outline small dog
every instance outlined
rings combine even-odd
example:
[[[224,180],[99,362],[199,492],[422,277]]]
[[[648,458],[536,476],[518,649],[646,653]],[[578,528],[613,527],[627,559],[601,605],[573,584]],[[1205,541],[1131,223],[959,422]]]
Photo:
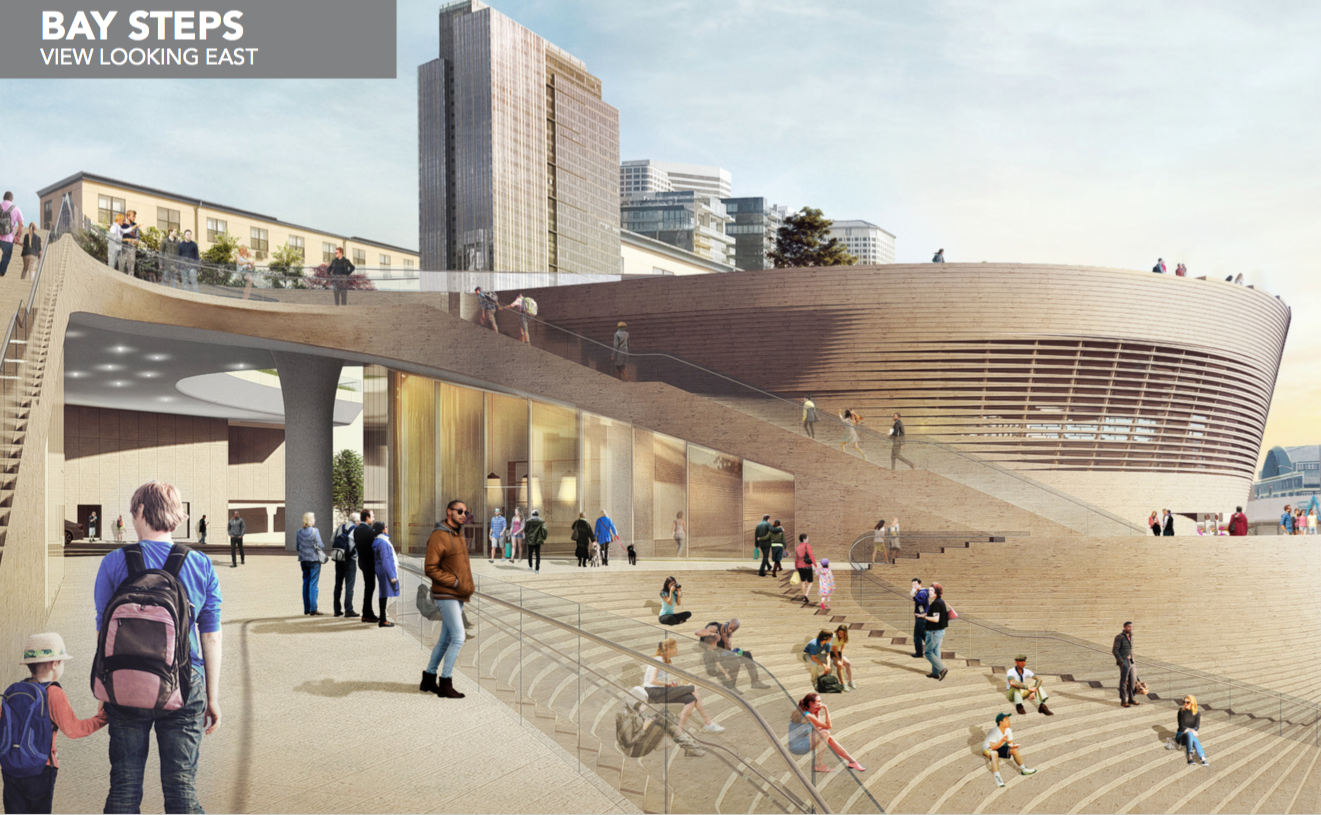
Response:
[[[589,562],[591,567],[598,567],[602,565],[601,545],[597,542],[592,542],[590,546],[590,558]]]
[[[630,544],[627,547],[628,564],[635,566],[637,565],[637,557],[634,545]]]

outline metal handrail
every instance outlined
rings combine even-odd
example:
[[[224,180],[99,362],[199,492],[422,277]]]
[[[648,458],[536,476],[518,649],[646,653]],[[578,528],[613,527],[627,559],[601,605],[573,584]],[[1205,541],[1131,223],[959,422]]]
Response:
[[[682,677],[686,682],[727,698],[751,717],[774,747],[787,766],[791,774],[807,791],[821,813],[830,813],[834,812],[799,767],[769,724],[757,709],[737,694],[730,691],[718,683],[675,666],[667,665],[665,671]],[[539,621],[569,632],[646,664],[651,661],[650,657],[593,633],[551,617],[514,604],[480,591],[474,591],[475,596],[529,616]],[[425,577],[425,573],[418,570],[410,564],[401,563],[400,568]]]
[[[1131,529],[1136,533],[1145,534],[1147,530],[1117,515],[1034,479],[990,461],[935,441],[914,439],[906,439],[944,451],[977,465],[984,466],[1028,484]],[[629,350],[628,357],[663,358],[712,376],[792,407],[796,410],[801,408],[801,404],[709,368],[665,352]],[[516,311],[520,319],[525,318],[584,342],[594,345],[606,352],[613,352],[613,347],[587,336],[582,335],[521,311]],[[891,439],[864,427],[852,426],[883,442]],[[499,304],[499,310],[514,311],[506,304]],[[465,297],[476,297],[468,292],[461,292]]]
[[[1211,681],[1244,691],[1321,712],[1321,705],[1304,699],[1293,697],[1263,688],[1239,683],[1231,679],[1212,674],[1199,674],[1193,670],[1163,662],[1148,661],[1144,659],[1144,663],[1200,681]],[[981,622],[961,613],[958,618],[973,626],[1004,636],[1019,639],[1050,640],[1080,649],[1106,655],[1113,655],[1101,647],[1058,632],[1018,632],[999,626]],[[873,532],[869,531],[859,538],[850,546],[849,557],[853,572],[860,573],[869,571],[856,566],[867,561],[858,561],[854,556],[854,551],[859,544],[873,541]],[[876,586],[898,597],[906,597],[902,591],[871,575],[864,575]]]

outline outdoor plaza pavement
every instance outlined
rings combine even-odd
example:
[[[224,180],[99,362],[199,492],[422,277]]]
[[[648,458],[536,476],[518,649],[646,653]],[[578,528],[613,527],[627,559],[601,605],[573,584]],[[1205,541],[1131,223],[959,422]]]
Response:
[[[454,686],[469,695],[463,700],[443,700],[417,690],[426,655],[399,627],[388,629],[332,616],[333,564],[321,569],[319,607],[327,617],[302,616],[300,567],[293,557],[258,557],[238,569],[229,568],[228,548],[210,547],[222,591],[223,656],[220,730],[203,739],[197,781],[200,803],[208,812],[329,813],[601,813],[637,811],[593,774],[580,774],[576,762],[456,669]],[[97,709],[87,681],[96,642],[92,591],[100,557],[66,558],[65,575],[48,627],[62,634],[72,657],[62,681],[77,715],[88,718]],[[108,787],[108,735],[104,730],[82,740],[58,739],[61,768],[55,795],[55,812],[101,812]],[[146,769],[143,811],[163,811],[155,744]],[[8,670],[8,682],[22,678],[16,655]],[[569,568],[546,561],[543,570]],[[479,571],[488,566],[484,559],[472,564]]]

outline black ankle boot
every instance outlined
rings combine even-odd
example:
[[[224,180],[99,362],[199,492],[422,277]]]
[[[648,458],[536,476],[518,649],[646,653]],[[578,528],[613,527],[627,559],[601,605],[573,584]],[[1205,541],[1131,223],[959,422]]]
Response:
[[[454,689],[452,679],[453,678],[437,677],[438,685],[436,693],[440,698],[449,698],[458,699],[465,698],[466,695]]]
[[[423,692],[430,692],[434,693],[438,691],[437,678],[436,674],[423,671],[419,690]]]

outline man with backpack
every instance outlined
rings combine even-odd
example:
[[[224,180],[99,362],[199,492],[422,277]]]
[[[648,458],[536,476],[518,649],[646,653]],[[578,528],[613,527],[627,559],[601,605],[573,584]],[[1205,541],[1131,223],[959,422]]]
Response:
[[[22,212],[14,202],[14,194],[10,191],[6,191],[0,204],[0,278],[5,275],[12,256],[15,237],[21,234],[23,223]]]
[[[201,812],[194,785],[202,735],[214,733],[220,725],[221,623],[219,582],[209,558],[171,541],[173,532],[186,518],[178,488],[171,484],[154,480],[139,487],[130,500],[131,519],[139,542],[116,549],[102,558],[94,589],[98,643],[91,676],[93,694],[105,702],[110,738],[110,785],[105,812],[140,812],[145,764],[155,729],[166,812]]]
[[[59,681],[69,658],[62,637],[57,633],[43,633],[27,637],[21,662],[30,670],[29,679],[9,685],[0,700],[0,770],[3,774],[3,804],[5,813],[51,813],[53,804],[53,792],[59,766],[56,739],[57,731],[75,739],[91,735],[105,726],[107,721],[103,703],[92,718],[78,720]]]
[[[349,515],[349,520],[337,529],[330,556],[335,565],[334,616],[354,617],[358,614],[353,608],[353,597],[358,561],[358,555],[354,539],[354,532],[360,521],[360,513],[354,512]],[[341,604],[341,591],[344,597]]]

